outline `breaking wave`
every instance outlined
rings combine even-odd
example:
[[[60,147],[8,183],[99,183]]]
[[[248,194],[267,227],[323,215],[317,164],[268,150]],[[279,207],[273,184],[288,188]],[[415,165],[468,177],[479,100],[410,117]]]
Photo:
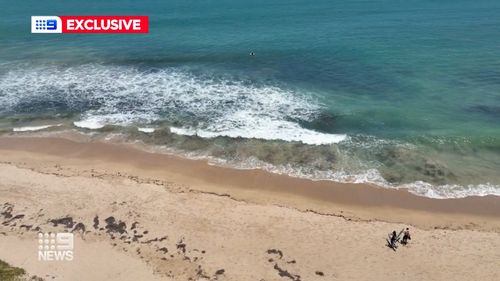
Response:
[[[321,105],[301,94],[270,85],[255,85],[250,82],[211,77],[198,77],[186,72],[174,69],[156,69],[142,70],[131,67],[91,65],[72,67],[40,67],[28,69],[11,70],[0,78],[0,105],[15,112],[65,111],[79,114],[80,118],[73,123],[77,128],[98,129],[108,125],[150,124],[165,121],[176,126],[172,129],[181,134],[195,134],[201,137],[212,138],[219,136],[295,141],[315,145],[336,143],[345,139],[346,135],[322,133],[301,127],[298,123],[313,120],[321,111]]]

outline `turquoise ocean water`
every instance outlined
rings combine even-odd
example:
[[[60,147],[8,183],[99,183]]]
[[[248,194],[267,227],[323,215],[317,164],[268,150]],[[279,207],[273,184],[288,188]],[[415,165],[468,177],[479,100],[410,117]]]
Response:
[[[140,140],[147,144],[195,157],[206,157],[217,163],[242,168],[259,168],[295,176],[350,182],[372,182],[390,188],[405,187],[420,195],[441,198],[500,193],[500,2],[483,0],[430,1],[426,0],[324,1],[284,0],[262,1],[219,0],[119,1],[36,1],[0,2],[0,134],[23,134],[28,130],[44,133],[70,130],[103,135],[118,134],[128,141]],[[147,15],[150,19],[150,34],[88,34],[30,34],[31,15]]]

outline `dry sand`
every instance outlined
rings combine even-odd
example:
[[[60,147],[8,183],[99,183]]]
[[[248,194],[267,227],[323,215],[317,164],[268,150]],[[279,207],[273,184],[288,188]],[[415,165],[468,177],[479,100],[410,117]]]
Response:
[[[47,280],[297,280],[500,280],[500,198],[491,196],[451,200],[433,200],[412,195],[405,191],[396,191],[361,185],[348,185],[294,179],[258,171],[241,171],[210,166],[204,162],[181,159],[176,157],[147,153],[127,146],[98,143],[81,143],[62,139],[44,138],[0,138],[0,258]],[[76,238],[74,261],[46,262],[37,260],[37,232],[61,232],[73,230]],[[410,244],[393,251],[384,244],[389,231],[401,229],[411,224],[412,238]],[[61,218],[65,224],[54,224]]]

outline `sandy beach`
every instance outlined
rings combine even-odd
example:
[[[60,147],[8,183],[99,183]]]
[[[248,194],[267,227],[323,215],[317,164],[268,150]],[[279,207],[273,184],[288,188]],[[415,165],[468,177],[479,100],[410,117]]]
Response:
[[[257,170],[238,170],[208,165],[206,161],[189,160],[169,155],[149,153],[128,145],[77,141],[59,138],[1,137],[0,145],[0,259],[47,280],[355,280],[500,280],[500,198],[492,196],[437,200],[416,196],[404,190],[390,190],[373,186],[298,179]],[[54,262],[37,261],[37,232],[71,232],[75,234],[74,260]],[[401,246],[395,251],[387,247],[385,240],[389,232],[410,227],[413,236],[408,246]]]

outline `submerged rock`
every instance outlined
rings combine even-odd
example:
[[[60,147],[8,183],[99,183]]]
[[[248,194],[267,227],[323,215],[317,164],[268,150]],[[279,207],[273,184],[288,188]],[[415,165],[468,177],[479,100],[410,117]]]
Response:
[[[445,164],[440,162],[437,160],[427,158],[424,154],[414,149],[410,149],[401,147],[392,147],[385,149],[377,155],[381,162],[385,165],[380,168],[382,176],[389,182],[395,184],[411,183],[417,181],[423,181],[428,183],[441,185],[446,184],[455,179],[455,175],[453,173]]]

